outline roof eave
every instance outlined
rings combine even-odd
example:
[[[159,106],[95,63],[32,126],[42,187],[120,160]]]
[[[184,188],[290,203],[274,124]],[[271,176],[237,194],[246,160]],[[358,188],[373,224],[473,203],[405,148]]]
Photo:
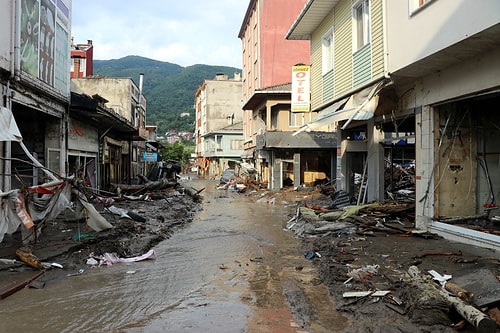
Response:
[[[284,37],[288,40],[310,40],[313,32],[334,8],[340,0],[308,0],[288,31]]]

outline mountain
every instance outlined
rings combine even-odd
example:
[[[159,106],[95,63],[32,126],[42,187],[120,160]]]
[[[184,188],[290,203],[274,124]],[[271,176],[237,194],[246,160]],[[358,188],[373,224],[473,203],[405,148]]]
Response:
[[[224,66],[215,66],[198,64],[186,67],[179,65],[138,56],[127,56],[119,59],[105,60],[94,60],[94,75],[100,75],[110,77],[131,77],[138,86],[140,73],[144,73],[143,86],[143,92],[147,101],[147,125],[158,125],[159,131],[162,134],[169,130],[188,131],[194,132],[195,113],[194,104],[194,95],[198,87],[207,79],[212,79],[220,72],[232,78],[236,72],[241,73],[241,69]],[[182,113],[188,113],[191,115],[182,117]]]

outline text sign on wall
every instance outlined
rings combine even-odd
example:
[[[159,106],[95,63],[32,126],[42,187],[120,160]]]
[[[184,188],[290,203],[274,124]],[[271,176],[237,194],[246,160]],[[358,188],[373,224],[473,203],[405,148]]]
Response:
[[[156,162],[158,158],[158,154],[157,153],[147,152],[143,152],[141,158],[142,156],[141,161],[144,162]]]
[[[310,66],[306,65],[297,65],[292,67],[292,77],[291,112],[310,112]]]

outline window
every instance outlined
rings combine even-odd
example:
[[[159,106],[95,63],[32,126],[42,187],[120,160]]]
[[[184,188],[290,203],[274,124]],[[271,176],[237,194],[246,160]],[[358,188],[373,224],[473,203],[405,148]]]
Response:
[[[289,112],[289,127],[300,127],[304,125],[304,113],[300,112]]]
[[[324,75],[330,71],[333,70],[333,61],[334,57],[333,48],[333,29],[331,29],[323,36],[322,41],[322,74]]]
[[[370,42],[370,30],[369,7],[369,0],[362,0],[355,3],[353,7],[353,43],[354,51],[357,51]]]
[[[410,15],[414,14],[414,13],[419,11],[430,3],[434,1],[435,0],[409,0],[409,5]]]
[[[243,148],[243,140],[241,139],[234,139],[230,141],[230,144],[231,150],[242,150]]]

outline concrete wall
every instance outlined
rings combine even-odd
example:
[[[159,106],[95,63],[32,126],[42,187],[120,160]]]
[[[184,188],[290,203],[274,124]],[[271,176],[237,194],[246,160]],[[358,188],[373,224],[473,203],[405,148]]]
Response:
[[[68,149],[76,150],[86,152],[98,152],[99,150],[98,129],[75,119],[69,119],[68,140]]]
[[[205,80],[206,108],[203,121],[204,134],[219,129],[220,129],[229,125],[228,116],[232,116],[234,124],[243,120],[241,109],[242,105],[241,100],[241,93],[242,85],[241,81],[229,80]]]
[[[12,12],[14,5],[14,1],[1,1],[0,4],[0,62],[0,68],[11,69],[11,63],[13,60],[12,56],[14,37],[14,33],[12,29],[14,22],[13,23],[14,18]]]
[[[97,94],[108,100],[105,106],[111,108],[116,112],[129,121],[133,121],[132,112],[132,100],[131,95],[132,91],[131,87],[132,83],[132,79],[128,78],[73,78],[71,81],[73,85],[86,94],[91,95]]]
[[[261,11],[260,15],[259,28],[260,36],[259,47],[260,65],[261,63],[260,73],[252,73],[260,75],[260,87],[255,88],[263,88],[290,82],[292,66],[299,63],[309,64],[310,58],[309,41],[291,41],[284,38],[286,33],[304,6],[307,0],[260,0],[259,2]]]
[[[464,0],[442,1],[433,1],[419,11],[410,15],[409,1],[391,0],[385,0],[387,5],[385,6],[387,13],[387,31],[388,71],[394,72],[472,36],[481,31],[500,22],[500,2],[496,0],[486,0],[476,1]]]

